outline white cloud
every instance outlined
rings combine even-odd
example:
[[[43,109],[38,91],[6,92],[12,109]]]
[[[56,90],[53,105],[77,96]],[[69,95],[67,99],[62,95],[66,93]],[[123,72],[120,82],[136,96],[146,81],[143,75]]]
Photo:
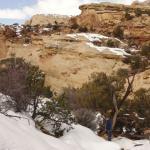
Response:
[[[1,10],[0,8],[0,18],[3,19],[21,19],[26,17],[26,14],[21,11],[22,10],[16,9],[12,9],[14,10],[10,9],[3,9]]]
[[[37,2],[35,5],[23,7],[22,9],[0,9],[0,18],[13,19],[25,19],[32,16],[32,15],[37,14],[42,14],[40,13],[47,14],[54,14],[71,15],[76,15],[80,13],[80,10],[78,9],[79,5],[83,4],[84,3],[90,3],[106,1],[109,2],[113,2],[120,3],[129,4],[134,0],[37,0]]]

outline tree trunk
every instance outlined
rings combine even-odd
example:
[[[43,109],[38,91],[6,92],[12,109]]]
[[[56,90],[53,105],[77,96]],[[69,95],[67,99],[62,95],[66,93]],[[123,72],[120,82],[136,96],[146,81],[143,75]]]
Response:
[[[132,91],[132,86],[135,78],[135,74],[134,74],[131,80],[131,82],[129,78],[127,78],[128,84],[128,86],[124,95],[119,104],[117,104],[116,96],[115,95],[115,90],[113,93],[113,99],[114,111],[115,109],[113,116],[112,130],[114,128],[116,123],[117,117],[119,113],[119,111],[126,100]]]
[[[116,111],[114,114],[112,122],[112,128],[113,130],[116,124],[117,117],[119,113],[119,111]]]
[[[116,98],[115,94],[113,92],[113,103],[115,111],[113,116],[112,125],[112,129],[114,129],[116,123],[117,117],[119,112]]]

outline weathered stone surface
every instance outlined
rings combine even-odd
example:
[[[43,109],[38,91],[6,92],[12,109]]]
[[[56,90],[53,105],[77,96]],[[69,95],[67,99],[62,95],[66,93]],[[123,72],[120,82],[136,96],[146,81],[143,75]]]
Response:
[[[137,45],[141,45],[146,42],[150,42],[150,15],[149,17],[150,9],[150,5],[130,5],[132,6],[117,4],[105,3],[102,3],[98,4],[92,4],[84,5],[80,6],[82,13],[78,16],[69,20],[71,25],[72,21],[77,23],[80,26],[86,27],[91,31],[98,32],[107,35],[112,35],[113,29],[117,26],[121,26],[124,30],[126,40],[127,39],[133,42]],[[142,14],[141,16],[136,16],[136,13],[135,13],[137,9],[141,9],[140,10]],[[132,18],[128,20],[129,19],[125,18],[125,13],[128,12],[132,17]]]
[[[62,24],[60,23],[65,24],[68,22],[69,18],[68,16],[56,15],[50,15],[38,14],[36,15],[35,15],[29,20],[24,23],[27,25],[32,25],[30,26],[41,25],[53,24],[57,23]]]

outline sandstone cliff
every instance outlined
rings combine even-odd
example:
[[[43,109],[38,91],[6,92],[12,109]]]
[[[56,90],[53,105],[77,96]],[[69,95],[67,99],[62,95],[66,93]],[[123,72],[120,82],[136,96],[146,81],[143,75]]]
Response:
[[[127,6],[115,4],[105,3],[97,4],[84,5],[80,7],[82,11],[81,15],[75,17],[70,19],[68,18],[62,20],[62,16],[57,20],[56,18],[50,19],[49,16],[39,15],[33,16],[31,20],[26,23],[29,25],[24,25],[20,26],[16,25],[8,26],[1,26],[0,31],[0,59],[4,59],[9,57],[14,54],[18,57],[23,57],[26,61],[39,66],[46,74],[46,85],[50,85],[54,90],[59,91],[64,87],[72,86],[77,87],[81,86],[84,82],[88,81],[88,77],[95,72],[103,72],[110,74],[120,68],[126,68],[130,67],[122,62],[122,58],[128,55],[127,53],[129,49],[128,45],[126,40],[122,41],[111,36],[114,28],[118,25],[122,26],[124,29],[124,33],[127,40],[131,41],[133,40],[138,46],[140,43],[149,42],[150,40],[150,18],[147,13],[149,10],[149,6]],[[138,74],[136,77],[134,88],[136,90],[142,87],[148,88],[150,84],[150,68],[145,71]],[[77,31],[71,28],[71,24],[76,22],[80,26],[87,27],[90,33],[77,33]],[[124,18],[126,8],[130,14],[134,16],[131,20],[127,20]],[[117,46],[113,48],[107,47],[108,40],[114,41],[112,42],[117,44]],[[142,9],[142,15],[138,16],[139,17],[135,16],[135,11],[138,8]],[[59,25],[56,29],[54,25],[47,26],[47,24],[56,24],[56,21]],[[69,20],[70,26],[63,26]],[[110,38],[102,35],[109,35]],[[33,26],[38,24],[40,26]],[[93,34],[95,33],[102,33],[100,34]],[[63,21],[63,25],[61,26],[62,21]]]
[[[46,73],[46,85],[51,85],[52,89],[59,91],[64,87],[72,86],[73,87],[77,87],[81,86],[84,82],[88,81],[88,77],[95,72],[105,72],[108,74],[110,74],[118,69],[122,67],[128,67],[121,62],[121,58],[112,53],[111,53],[106,50],[106,52],[100,52],[94,48],[91,47],[86,43],[90,41],[80,35],[77,40],[65,34],[61,33],[62,34],[53,34],[50,36],[40,35],[36,36],[32,36],[31,39],[32,43],[28,44],[24,44],[21,42],[12,43],[7,41],[6,45],[8,49],[7,57],[2,57],[5,58],[9,57],[14,52],[16,57],[23,57],[27,62],[31,62],[32,64],[37,65]]]
[[[144,2],[136,1],[133,2],[132,5],[150,5],[150,0],[145,0]]]
[[[99,72],[104,72],[108,74],[112,73],[120,68],[128,68],[128,66],[121,61],[125,54],[127,53],[122,49],[126,47],[126,44],[116,39],[120,44],[120,48],[109,48],[98,44],[102,44],[101,42],[110,39],[102,35],[86,33],[71,34],[57,33],[52,33],[51,29],[48,34],[41,34],[40,31],[35,34],[36,28],[34,30],[29,32],[31,36],[29,41],[24,40],[28,34],[20,31],[16,37],[10,38],[15,35],[12,31],[6,34],[1,34],[8,40],[2,40],[1,44],[1,48],[0,54],[2,54],[0,59],[10,58],[13,53],[16,57],[20,57],[24,58],[27,62],[31,62],[32,64],[37,65],[46,73],[46,80],[45,84],[51,86],[55,91],[59,92],[65,87],[71,86],[74,87],[80,87],[83,83],[87,82],[92,73]],[[138,74],[136,78],[135,87],[134,85],[135,90],[136,90],[142,87],[149,87],[150,80],[149,76],[149,69],[148,71]],[[101,41],[95,46],[93,41]],[[20,28],[24,30],[22,27],[17,27],[17,31]],[[1,49],[5,47],[7,51]],[[5,52],[5,56],[3,53]]]
[[[121,26],[124,30],[124,37],[132,42],[137,45],[141,44],[141,45],[145,42],[150,42],[150,5],[132,5],[130,6],[118,4],[105,3],[102,3],[98,4],[93,4],[83,5],[79,7],[82,12],[79,16],[75,17],[70,20],[70,24],[76,23],[80,26],[86,27],[91,31],[101,33],[107,35],[112,35],[113,29],[117,26]],[[130,14],[130,18],[126,18],[126,16],[127,12],[129,16]],[[136,15],[137,11],[139,11],[140,15],[138,16]]]

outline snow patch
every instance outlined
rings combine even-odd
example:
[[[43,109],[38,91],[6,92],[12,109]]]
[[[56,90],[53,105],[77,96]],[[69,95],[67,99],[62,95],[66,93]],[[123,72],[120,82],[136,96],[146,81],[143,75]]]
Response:
[[[75,125],[73,130],[72,130],[64,135],[65,136],[59,139],[46,135],[42,133],[35,128],[34,122],[31,118],[21,114],[17,114],[9,110],[8,114],[12,117],[8,117],[2,114],[0,114],[0,150],[100,150],[101,148],[104,150],[120,150],[119,146],[116,144],[112,142],[108,142],[94,134],[91,130],[86,128],[79,125]]]
[[[78,33],[74,34],[67,34],[67,36],[72,38],[79,39],[77,38],[81,36],[84,37],[90,41],[92,42],[96,41],[100,41],[102,39],[108,39],[109,37],[98,34],[86,33]]]
[[[117,48],[113,48],[101,46],[97,46],[92,43],[95,41],[101,41],[103,39],[111,39],[113,38],[109,37],[99,34],[87,33],[77,33],[75,34],[67,34],[67,36],[73,38],[77,40],[80,38],[78,37],[85,37],[88,41],[86,44],[90,47],[95,49],[99,51],[100,52],[105,52],[103,53],[107,52],[106,53],[110,52],[114,54],[120,56],[124,56],[122,57],[127,56],[131,54],[129,54],[124,50],[126,49]],[[116,40],[123,44],[124,43],[120,40],[116,38],[115,38]]]
[[[131,55],[127,53],[127,51],[126,53],[124,49],[116,48],[105,47],[101,47],[97,46],[92,43],[86,43],[89,47],[94,48],[100,52],[110,52],[116,54],[114,55],[125,56]]]
[[[150,150],[150,141],[146,140],[141,140],[133,141],[124,137],[120,137],[113,139],[113,143],[114,142],[120,145],[121,148],[124,148],[124,150]]]

